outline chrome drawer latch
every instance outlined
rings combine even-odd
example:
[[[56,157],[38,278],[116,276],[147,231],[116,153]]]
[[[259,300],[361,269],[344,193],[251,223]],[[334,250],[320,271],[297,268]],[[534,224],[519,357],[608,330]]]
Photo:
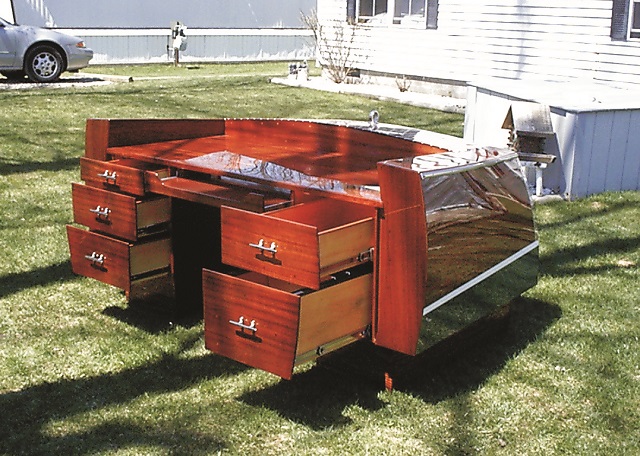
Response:
[[[107,170],[106,170],[101,174],[96,175],[101,178],[104,178],[107,182],[112,181],[111,183],[115,184],[117,176],[116,170],[111,173]]]
[[[249,243],[249,247],[253,247],[255,249],[259,249],[262,253],[264,256],[264,252],[268,252],[273,254],[274,257],[278,251],[278,247],[275,242],[272,242],[271,245],[267,246],[263,239],[260,239],[260,240],[257,244]]]
[[[275,242],[271,242],[271,243],[268,247],[263,239],[260,239],[258,243],[258,244],[251,243],[247,244],[251,247],[256,248],[260,250],[263,255],[265,253],[263,252],[268,252],[275,256],[277,252],[277,245]]]
[[[253,331],[254,335],[257,331],[256,325],[256,321],[252,319],[249,325],[245,324],[245,319],[241,316],[238,321],[229,320],[229,323],[235,326],[239,327],[243,330]]]
[[[108,219],[109,215],[112,211],[107,207],[102,208],[99,204],[95,209],[89,209],[90,212],[96,214],[97,218],[102,219]]]
[[[268,246],[264,239],[260,239],[257,244],[253,243],[247,244],[251,247],[259,250],[259,254],[256,254],[256,259],[276,265],[282,265],[282,261],[277,258],[276,257],[278,245],[274,242],[272,242]]]
[[[92,255],[85,255],[85,259],[91,261],[93,265],[100,266],[100,267],[104,265],[105,258],[104,254],[99,254],[94,251],[90,254]]]

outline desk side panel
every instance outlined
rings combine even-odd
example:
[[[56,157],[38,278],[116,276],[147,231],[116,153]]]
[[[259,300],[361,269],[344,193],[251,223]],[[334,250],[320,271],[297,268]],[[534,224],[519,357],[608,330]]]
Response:
[[[378,260],[378,296],[377,307],[374,317],[373,338],[374,344],[413,356],[416,352],[425,296],[426,281],[427,231],[423,199],[419,174],[405,168],[382,163],[378,167],[384,211],[384,215],[380,221],[380,230]]]

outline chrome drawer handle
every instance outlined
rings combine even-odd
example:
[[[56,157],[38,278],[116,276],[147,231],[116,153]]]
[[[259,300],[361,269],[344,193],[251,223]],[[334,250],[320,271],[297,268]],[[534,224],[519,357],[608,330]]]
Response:
[[[85,255],[85,259],[89,260],[90,261],[95,265],[103,266],[105,260],[105,256],[103,254],[99,254],[94,251],[91,255]]]
[[[98,174],[97,176],[103,178],[107,181],[113,181],[113,183],[115,183],[117,176],[116,170],[111,173],[107,170],[105,170],[102,174]]]
[[[243,330],[248,330],[253,332],[253,333],[257,332],[256,324],[256,320],[251,320],[250,324],[248,325],[245,324],[245,318],[241,316],[238,321],[229,320],[229,323],[235,326],[239,327]]]
[[[264,239],[260,239],[258,243],[258,244],[251,243],[247,244],[251,247],[261,250],[261,253],[268,252],[272,253],[275,256],[277,252],[277,245],[275,242],[271,242],[270,246],[266,246]]]
[[[112,211],[107,207],[102,208],[99,204],[95,209],[89,209],[90,212],[96,214],[97,217],[100,218],[108,219],[109,215]]]

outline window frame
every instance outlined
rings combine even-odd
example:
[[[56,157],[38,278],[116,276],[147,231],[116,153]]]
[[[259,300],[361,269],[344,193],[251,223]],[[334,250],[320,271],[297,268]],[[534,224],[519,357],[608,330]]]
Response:
[[[640,0],[630,0],[628,19],[628,38],[633,40],[640,39]],[[638,25],[635,29],[633,26],[635,22]]]
[[[635,21],[640,26],[640,0],[613,0],[611,24],[611,39],[617,41],[640,41],[640,27],[636,28],[633,27]]]
[[[414,28],[415,29],[433,29],[437,28],[437,20],[438,0],[409,0],[409,9],[411,10],[413,2],[424,2],[423,16],[417,16],[417,19],[403,21],[403,17],[412,16],[410,13],[404,16],[396,16],[397,6],[402,0],[369,0],[373,14],[377,9],[379,14],[366,15],[361,13],[362,0],[347,0],[347,20],[351,23],[378,27],[382,26]],[[383,3],[383,9],[378,7]],[[388,13],[393,10],[393,14]]]

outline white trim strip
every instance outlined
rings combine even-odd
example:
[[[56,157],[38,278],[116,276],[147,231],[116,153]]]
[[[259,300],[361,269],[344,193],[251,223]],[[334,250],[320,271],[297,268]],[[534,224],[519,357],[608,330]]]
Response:
[[[535,249],[539,247],[539,241],[537,240],[522,249],[507,258],[459,287],[455,289],[423,309],[423,316],[424,316],[465,292],[474,286],[523,257]]]

